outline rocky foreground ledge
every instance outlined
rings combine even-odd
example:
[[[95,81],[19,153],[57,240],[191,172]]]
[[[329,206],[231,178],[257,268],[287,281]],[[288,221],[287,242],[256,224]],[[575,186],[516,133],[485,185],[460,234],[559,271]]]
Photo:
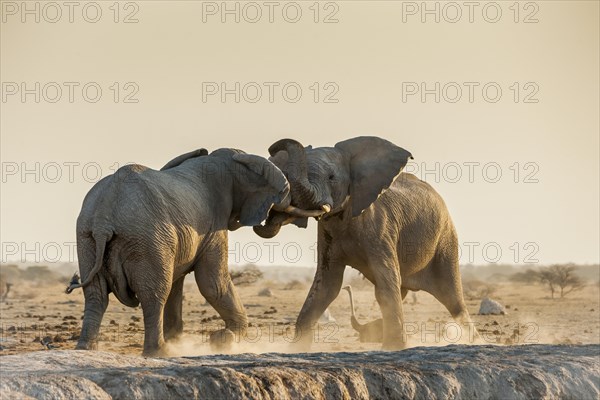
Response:
[[[565,346],[561,345],[495,346],[458,346],[424,347],[395,352],[281,354],[249,354],[170,358],[146,358],[103,352],[79,351],[47,351],[0,357],[0,398],[73,399],[95,398],[102,399],[159,399],[180,398],[227,399],[246,398],[269,399],[323,398],[484,399],[526,399],[537,398],[598,399],[600,394],[600,345]]]

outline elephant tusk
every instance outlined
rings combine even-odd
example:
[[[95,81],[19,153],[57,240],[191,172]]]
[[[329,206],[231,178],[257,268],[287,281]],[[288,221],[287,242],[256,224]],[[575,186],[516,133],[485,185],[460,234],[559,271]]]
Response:
[[[322,206],[322,210],[304,210],[290,205],[290,206],[286,207],[284,211],[285,212],[296,217],[319,217],[326,213],[326,208],[330,208],[330,206],[326,205]]]
[[[325,204],[321,206],[321,208],[325,213],[329,213],[331,210],[331,206],[329,204]]]

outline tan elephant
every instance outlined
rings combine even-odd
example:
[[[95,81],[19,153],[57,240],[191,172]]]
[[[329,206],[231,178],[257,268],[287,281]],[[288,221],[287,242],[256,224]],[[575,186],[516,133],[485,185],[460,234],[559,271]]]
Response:
[[[353,266],[375,285],[375,297],[381,309],[383,320],[383,348],[397,349],[406,347],[406,340],[402,300],[409,291],[425,290],[437,298],[457,321],[465,324],[470,336],[476,335],[463,298],[459,268],[459,250],[456,232],[445,203],[440,196],[429,184],[401,171],[412,156],[409,152],[383,139],[375,137],[359,137],[338,143],[333,147],[307,148],[293,139],[282,139],[269,148],[270,160],[285,173],[290,184],[293,208],[318,216],[318,260],[317,271],[311,288],[297,319],[296,326],[300,349],[309,349],[312,336],[309,332],[319,317],[340,292],[345,266]],[[263,237],[273,237],[284,224],[291,222],[305,228],[307,219],[272,210],[264,226],[254,227],[255,232]]]

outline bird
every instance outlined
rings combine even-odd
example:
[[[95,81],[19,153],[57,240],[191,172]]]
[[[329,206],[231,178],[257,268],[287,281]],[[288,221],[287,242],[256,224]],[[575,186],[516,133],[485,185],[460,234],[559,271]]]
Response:
[[[46,347],[49,350],[55,349],[57,347],[53,345],[51,340],[49,337],[45,337],[39,340],[41,345]]]
[[[383,319],[378,319],[364,324],[360,324],[357,319],[355,313],[352,289],[350,285],[348,285],[342,288],[348,291],[350,299],[351,307],[351,324],[354,330],[356,330],[359,334],[359,338],[360,342],[366,342],[381,343],[383,340]]]

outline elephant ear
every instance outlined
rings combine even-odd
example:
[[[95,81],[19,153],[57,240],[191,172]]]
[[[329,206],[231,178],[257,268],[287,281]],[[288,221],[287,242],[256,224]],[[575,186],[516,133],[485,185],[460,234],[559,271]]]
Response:
[[[412,157],[411,153],[386,140],[376,137],[358,137],[337,143],[334,147],[340,150],[348,156],[351,182],[349,191],[352,205],[352,217],[358,216],[374,202],[392,183]]]
[[[201,148],[181,155],[173,159],[163,166],[160,170],[163,171],[168,169],[173,168],[179,165],[188,159],[208,155],[208,150]]]
[[[289,194],[290,190],[289,183],[280,169],[267,159],[259,156],[248,154],[235,154],[232,159],[246,167],[259,178],[251,180],[258,183],[251,192],[247,193],[246,198],[240,210],[239,223],[245,226],[253,226],[261,224],[266,219],[271,208],[275,203],[284,207],[289,206],[290,198]]]

